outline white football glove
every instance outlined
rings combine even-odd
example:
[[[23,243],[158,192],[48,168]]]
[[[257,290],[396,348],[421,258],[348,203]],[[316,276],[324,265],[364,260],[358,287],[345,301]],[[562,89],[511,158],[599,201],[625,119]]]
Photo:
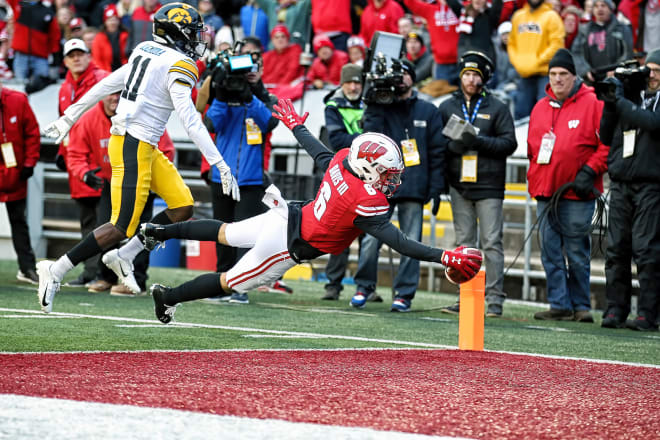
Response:
[[[57,120],[51,123],[45,128],[44,132],[45,136],[50,138],[55,139],[56,144],[60,144],[67,134],[71,128],[74,123],[70,118],[64,115]]]
[[[224,194],[232,197],[236,202],[240,201],[240,191],[236,180],[231,172],[230,167],[226,164],[224,160],[222,160],[214,165],[219,169],[219,173],[220,172],[222,188]]]

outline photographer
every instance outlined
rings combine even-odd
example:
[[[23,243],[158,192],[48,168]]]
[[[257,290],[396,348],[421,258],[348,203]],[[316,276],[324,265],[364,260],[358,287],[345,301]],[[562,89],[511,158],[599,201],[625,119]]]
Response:
[[[408,237],[421,241],[423,205],[433,198],[436,213],[441,192],[445,189],[444,172],[444,158],[447,140],[442,134],[442,120],[439,110],[431,103],[418,99],[417,93],[412,87],[415,80],[415,68],[407,59],[393,64],[393,68],[384,77],[386,83],[394,79],[395,85],[393,100],[384,99],[387,95],[374,89],[373,80],[368,76],[364,87],[377,93],[365,93],[365,100],[368,104],[363,117],[363,128],[365,132],[374,131],[382,133],[390,137],[401,146],[405,167],[402,177],[402,184],[389,200],[391,206],[389,214],[397,207],[400,228]],[[378,256],[381,243],[370,234],[363,239],[355,279],[357,290],[351,301],[351,305],[359,308],[364,307],[367,297],[375,291],[378,268]],[[395,297],[391,307],[392,312],[408,312],[417,289],[420,271],[419,260],[401,256],[399,270],[393,282]]]
[[[263,69],[260,44],[253,37],[236,44],[234,53],[251,56],[253,66],[246,71],[242,68],[237,71],[231,68],[230,58],[235,58],[229,53],[220,55],[211,74],[211,92],[214,97],[206,115],[216,134],[216,146],[231,169],[238,183],[240,193],[233,197],[223,194],[220,173],[213,167],[209,176],[212,195],[213,215],[215,219],[227,222],[233,222],[257,215],[266,211],[266,207],[261,201],[264,194],[264,145],[266,133],[272,130],[278,122],[271,115],[274,98],[266,90],[261,80]],[[217,270],[223,272],[232,267],[244,252],[237,253],[235,248],[217,245]],[[247,294],[233,294],[230,301],[240,303],[248,303]]]
[[[623,85],[616,77],[604,80],[615,87],[614,96],[607,96],[600,131],[602,141],[611,145],[608,158],[608,169],[611,180],[606,263],[606,285],[607,307],[602,323],[602,327],[619,328],[626,326],[634,330],[658,331],[658,311],[660,304],[660,173],[660,157],[658,153],[660,144],[660,50],[656,50],[647,55],[645,68],[641,69],[649,74],[645,90],[639,95],[624,92],[624,85],[638,81],[625,80]],[[640,287],[637,319],[625,321],[630,311],[631,288],[631,261],[633,257],[636,263]]]

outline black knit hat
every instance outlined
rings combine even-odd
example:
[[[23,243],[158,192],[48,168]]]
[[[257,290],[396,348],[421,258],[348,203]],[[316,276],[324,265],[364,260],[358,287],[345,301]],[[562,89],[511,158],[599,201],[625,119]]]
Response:
[[[555,54],[551,60],[549,64],[549,70],[555,67],[560,67],[564,68],[574,75],[576,75],[576,70],[574,61],[570,51],[564,48],[560,48]]]
[[[645,62],[646,64],[651,63],[659,64],[660,66],[660,49],[656,49],[648,53],[646,57]]]
[[[477,72],[481,77],[484,84],[488,82],[492,74],[494,68],[492,60],[488,56],[481,52],[475,51],[466,51],[459,61],[459,66],[460,70],[459,77],[462,77],[463,73],[469,70]]]
[[[413,63],[407,59],[401,59],[401,65],[403,70],[407,72],[411,76],[413,83],[416,81],[416,74],[415,67]]]

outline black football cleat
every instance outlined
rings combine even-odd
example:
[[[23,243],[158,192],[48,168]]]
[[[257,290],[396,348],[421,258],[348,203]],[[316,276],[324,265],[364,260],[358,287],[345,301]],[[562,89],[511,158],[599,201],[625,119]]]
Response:
[[[164,227],[161,225],[149,223],[142,223],[139,228],[139,233],[143,239],[143,243],[146,250],[150,251],[154,249],[158,246],[164,246],[163,242],[167,239],[164,238]]]
[[[156,316],[161,323],[166,324],[170,323],[173,319],[174,314],[176,310],[177,305],[172,306],[165,304],[164,299],[165,294],[169,288],[159,284],[153,284],[150,289],[150,291],[154,301],[154,308]]]

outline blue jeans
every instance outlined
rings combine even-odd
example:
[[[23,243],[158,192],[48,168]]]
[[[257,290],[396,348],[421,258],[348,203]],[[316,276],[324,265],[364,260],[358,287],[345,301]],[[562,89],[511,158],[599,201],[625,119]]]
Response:
[[[444,64],[438,64],[434,63],[433,72],[433,79],[437,80],[440,79],[447,80],[451,84],[457,85],[459,72],[458,66],[456,63]]]
[[[49,77],[49,67],[47,58],[44,58],[33,55],[29,55],[19,52],[15,52],[14,57],[13,68],[14,74],[16,79],[23,81],[28,79],[32,76],[40,76]]]
[[[561,234],[558,226],[546,214],[539,225],[541,236],[541,250],[542,262],[546,273],[548,297],[548,301],[552,309],[579,311],[590,310],[590,260],[591,243],[590,226],[595,206],[595,200],[582,201],[562,199],[558,206],[558,217],[561,227]],[[550,205],[547,201],[537,201],[537,217]]]
[[[354,277],[358,290],[369,294],[375,291],[377,282],[379,250],[382,244],[379,240],[368,234],[362,239],[357,270]],[[421,202],[411,201],[397,202],[391,206],[389,214],[391,217],[395,205],[398,210],[398,219],[401,231],[409,238],[421,241],[423,213],[423,206]],[[396,297],[412,300],[418,287],[420,268],[419,260],[410,258],[402,255],[397,273],[393,282]]]
[[[535,104],[546,95],[545,88],[549,81],[548,76],[535,75],[527,78],[520,78],[518,82],[518,88],[515,95],[514,119],[518,120],[529,116]]]

